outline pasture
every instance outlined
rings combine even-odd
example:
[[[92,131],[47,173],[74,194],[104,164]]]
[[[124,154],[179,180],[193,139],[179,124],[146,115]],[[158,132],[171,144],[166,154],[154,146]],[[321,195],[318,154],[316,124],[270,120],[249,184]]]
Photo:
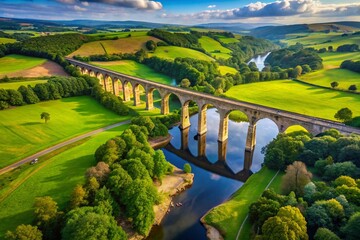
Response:
[[[39,80],[33,79],[30,79],[22,81],[18,81],[10,82],[0,83],[0,88],[5,89],[13,89],[17,90],[20,86],[27,86],[29,85],[33,87],[34,86],[39,83],[43,83],[47,82],[47,79]]]
[[[0,38],[0,44],[12,43],[16,42],[16,39],[6,38]]]
[[[217,35],[218,38],[220,42],[227,44],[230,43],[236,43],[240,41],[236,38],[232,38],[226,37],[222,35]]]
[[[126,53],[133,53],[141,49],[141,48],[145,48],[145,44],[148,40],[152,40],[156,42],[160,41],[159,39],[149,36],[130,36],[132,37],[121,38],[114,40],[104,40],[91,42],[83,44],[79,49],[69,55],[70,57],[77,55],[84,56],[109,54]]]
[[[331,82],[337,81],[339,84],[338,88],[348,90],[349,86],[353,84],[357,85],[358,91],[360,90],[360,74],[346,69],[341,69],[339,68],[341,64],[344,60],[349,60],[360,61],[360,55],[357,53],[346,53],[328,52],[320,54],[320,55],[323,60],[324,69],[323,69],[300,76],[300,80],[321,86],[330,87]]]
[[[219,68],[218,68],[220,72],[221,75],[226,75],[227,73],[234,74],[238,73],[238,71],[234,68],[226,66],[219,66]]]
[[[334,114],[340,109],[346,107],[350,108],[353,112],[353,116],[360,116],[360,95],[349,93],[324,89],[288,80],[277,80],[279,81],[262,82],[258,83],[238,85],[233,87],[224,94],[227,97],[235,99],[267,106],[284,110],[321,118],[334,120]]]
[[[13,54],[0,58],[0,75],[4,75],[13,73],[19,71],[30,69],[34,67],[38,66],[46,62],[47,61],[46,59],[31,57],[20,55]]]
[[[31,224],[33,220],[33,205],[36,197],[45,196],[51,196],[58,204],[61,210],[65,209],[69,201],[72,190],[76,185],[84,182],[84,174],[87,168],[95,165],[94,153],[97,147],[110,138],[121,134],[129,125],[124,125],[119,127],[103,132],[72,145],[70,149],[64,149],[56,155],[45,156],[40,158],[38,164],[30,166],[21,175],[18,179],[1,191],[1,196],[5,196],[5,198],[0,198],[0,220],[3,224],[0,225],[0,238],[2,238],[6,230],[14,230],[18,224]]]
[[[0,129],[1,133],[0,138],[0,168],[4,167],[22,158],[30,155],[48,147],[81,134],[121,121],[129,117],[120,116],[106,109],[91,97],[84,96],[82,97],[74,97],[51,101],[42,102],[32,105],[28,105],[0,111]],[[50,115],[50,119],[46,124],[39,118],[42,112],[48,112]]]
[[[160,73],[155,72],[154,70],[147,66],[136,62],[131,60],[120,60],[122,61],[100,62],[92,62],[94,65],[107,69],[128,75],[146,79],[157,82],[165,84],[173,84],[174,81],[168,76]]]
[[[201,52],[192,49],[174,46],[161,46],[156,49],[154,53],[150,53],[149,56],[155,56],[161,58],[174,60],[173,59],[180,57],[178,58],[193,58],[199,60],[210,61],[214,61],[214,59],[207,55]]]
[[[205,36],[204,36],[199,39],[199,42],[204,49],[214,57],[218,58],[222,58],[227,59],[231,57],[231,55],[232,51],[229,49],[224,47],[217,41],[209,37]]]

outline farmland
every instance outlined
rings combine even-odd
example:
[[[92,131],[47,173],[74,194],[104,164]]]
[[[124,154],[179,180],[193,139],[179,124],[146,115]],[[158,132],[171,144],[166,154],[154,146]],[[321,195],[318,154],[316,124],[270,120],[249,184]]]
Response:
[[[161,58],[170,59],[174,59],[178,57],[181,58],[196,58],[194,59],[209,61],[213,61],[214,59],[203,53],[192,49],[179,47],[173,46],[161,46],[156,49],[154,53],[148,54],[151,56],[155,56]]]
[[[47,61],[46,59],[31,57],[20,55],[13,54],[0,58],[0,75],[4,75],[19,71],[26,70],[35,67],[44,63]]]

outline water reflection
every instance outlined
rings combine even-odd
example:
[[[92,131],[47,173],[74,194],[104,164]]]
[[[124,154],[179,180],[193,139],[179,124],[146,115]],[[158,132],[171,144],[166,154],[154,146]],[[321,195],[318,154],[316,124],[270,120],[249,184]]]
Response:
[[[234,173],[245,174],[250,174],[259,170],[263,161],[263,156],[260,149],[272,140],[278,133],[277,126],[271,120],[265,119],[257,122],[256,145],[254,150],[250,152],[245,150],[248,123],[236,123],[229,120],[229,138],[227,143],[219,143],[218,140],[219,115],[214,108],[207,110],[207,126],[208,132],[204,135],[197,136],[197,114],[190,118],[191,127],[182,132],[178,127],[174,127],[170,132],[173,137],[170,145],[176,150],[182,150],[186,157],[193,156],[197,161],[210,163],[222,169],[230,170]],[[189,239],[206,240],[206,234],[205,229],[201,224],[199,220],[203,215],[213,207],[221,203],[230,197],[243,183],[203,169],[190,162],[194,175],[195,173],[194,183],[192,187],[174,198],[174,202],[180,202],[184,205],[181,207],[172,208],[170,212],[164,219],[161,225],[153,229],[148,239],[155,239],[178,240]],[[168,161],[180,168],[188,161],[167,150],[163,149]],[[188,141],[184,141],[187,137]]]

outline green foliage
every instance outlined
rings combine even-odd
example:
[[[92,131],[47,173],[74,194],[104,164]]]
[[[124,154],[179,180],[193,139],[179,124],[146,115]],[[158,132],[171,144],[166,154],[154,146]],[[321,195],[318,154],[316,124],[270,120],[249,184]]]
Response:
[[[100,162],[102,161],[98,162],[96,166],[88,169],[87,170],[85,174],[85,176],[87,180],[87,182],[90,178],[95,177],[97,181],[98,181],[100,185],[103,185],[106,181],[110,172],[110,170],[109,165],[104,162]]]
[[[334,233],[330,230],[326,228],[318,228],[314,237],[314,240],[340,240],[340,238]]]
[[[49,122],[50,118],[50,114],[46,112],[42,112],[40,115],[40,117],[42,120],[43,118],[46,124],[48,120]]]
[[[360,61],[359,61],[346,60],[341,63],[340,68],[347,69],[355,72],[360,73]]]
[[[87,195],[87,193],[84,188],[80,185],[77,185],[74,189],[71,196],[70,204],[70,208],[73,209],[83,205],[86,205],[87,203],[86,199]]]
[[[171,45],[183,47],[193,48],[199,50],[203,52],[206,52],[201,47],[198,41],[200,37],[198,34],[194,33],[187,34],[181,33],[172,33],[158,29],[153,29],[148,32],[148,35],[153,36],[162,40]]]
[[[336,119],[341,120],[344,122],[346,121],[350,121],[352,118],[352,111],[348,108],[343,108],[339,110],[334,116]]]
[[[358,207],[360,204],[360,189],[357,187],[349,187],[345,185],[343,185],[336,188],[336,192],[340,195],[340,194],[345,196],[347,200],[351,203],[356,204]]]
[[[254,224],[254,228],[260,230],[264,223],[268,218],[276,216],[281,206],[279,202],[274,200],[263,197],[261,197],[255,202],[250,205],[249,212],[249,218],[251,223]]]
[[[325,168],[324,176],[323,176],[325,180],[333,180],[343,175],[347,175],[351,177],[356,177],[358,174],[358,170],[355,164],[351,162],[347,161],[346,162],[338,163],[330,164],[332,165],[327,165]]]
[[[336,186],[340,186],[345,185],[349,187],[357,187],[357,185],[355,179],[352,178],[348,176],[341,176],[336,179],[335,178],[334,185]]]
[[[7,91],[9,96],[8,104],[14,106],[19,106],[24,105],[24,102],[23,97],[21,93],[17,91],[12,89],[8,89]]]
[[[349,86],[348,90],[352,91],[356,91],[357,90],[357,86],[354,84],[353,84]]]
[[[30,85],[28,87],[22,86],[19,87],[18,90],[22,95],[24,100],[27,104],[34,104],[39,102],[40,101],[38,97]]]
[[[125,232],[123,231],[121,227],[117,226],[117,223],[113,217],[102,213],[101,209],[97,207],[81,207],[83,208],[78,208],[69,212],[67,215],[65,226],[62,232],[62,239],[69,239],[88,240],[107,239],[122,240],[127,239]]]
[[[93,86],[91,95],[105,107],[111,110],[120,115],[124,116],[128,114],[129,113],[129,109],[123,102],[121,98],[113,94],[102,89],[103,88],[99,85],[94,87]]]
[[[192,169],[191,170],[191,165],[189,163],[185,163],[183,169],[185,173],[191,173]]]
[[[51,197],[47,196],[43,197],[39,197],[35,199],[34,207],[34,211],[36,219],[38,225],[46,223],[53,219],[57,216],[58,212],[58,208],[57,204]]]
[[[338,87],[339,85],[339,83],[335,81],[333,82],[331,82],[331,87],[334,88]]]
[[[151,51],[155,51],[157,47],[157,44],[152,40],[148,40],[150,41],[147,41],[145,45],[148,50]]]
[[[144,180],[145,181],[151,182],[151,178],[150,175],[145,166],[144,166],[139,158],[134,158],[136,159],[122,160],[120,163],[121,165],[124,169],[130,175],[133,180],[140,179]]]
[[[336,51],[339,52],[355,52],[360,50],[359,47],[359,45],[357,44],[345,44],[340,46],[339,46]]]
[[[23,225],[19,225],[14,232],[8,231],[5,236],[5,239],[10,240],[42,240],[42,232],[35,226],[27,225],[21,224]]]
[[[191,84],[190,80],[186,78],[185,78],[181,80],[180,85],[181,87],[185,88],[189,88]]]
[[[344,231],[346,234],[346,239],[353,240],[355,240],[359,238],[360,224],[360,212],[358,212],[351,216],[351,217],[346,225],[344,229]]]
[[[161,180],[166,173],[168,172],[169,168],[169,166],[173,166],[171,164],[167,162],[164,154],[161,150],[157,150],[156,152],[155,150],[155,154],[153,158],[154,164],[154,169],[153,174],[154,172],[154,177]]]
[[[114,193],[115,197],[120,200],[122,196],[123,191],[132,183],[132,179],[130,175],[119,165],[110,173],[108,180],[106,184],[110,191]]]
[[[308,172],[304,163],[297,161],[296,161],[292,164],[287,166],[286,173],[283,177],[282,180],[282,190],[286,195],[293,191],[295,192],[297,196],[303,196],[304,194],[304,189],[305,185],[309,183],[311,180],[312,176],[311,172]]]

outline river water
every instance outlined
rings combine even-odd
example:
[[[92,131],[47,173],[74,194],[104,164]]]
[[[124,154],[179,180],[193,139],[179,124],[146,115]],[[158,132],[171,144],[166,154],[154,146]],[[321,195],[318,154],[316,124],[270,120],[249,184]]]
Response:
[[[175,203],[182,203],[182,207],[174,207],[166,216],[160,226],[154,227],[148,239],[175,240],[185,240],[189,239],[206,240],[206,231],[200,222],[200,218],[213,207],[223,202],[231,196],[243,183],[239,181],[227,178],[202,169],[189,162],[195,175],[193,186],[173,199]],[[244,168],[245,144],[248,126],[248,123],[244,122],[237,123],[229,120],[229,136],[226,153],[226,162],[233,172],[238,172]],[[253,155],[252,163],[250,170],[255,173],[260,169],[263,161],[263,156],[261,153],[261,148],[270,142],[277,135],[278,131],[277,126],[271,121],[267,119],[263,119],[257,123],[256,140],[256,146]],[[207,114],[206,155],[207,159],[214,164],[218,159],[218,144],[217,140],[219,121],[219,115],[215,109],[208,109]],[[192,155],[198,156],[198,144],[196,139],[198,115],[195,115],[190,118],[191,125],[188,140],[189,150]],[[183,168],[184,164],[189,161],[183,159],[163,148],[167,160],[179,168]],[[181,146],[181,131],[177,126],[169,131],[173,138],[170,143],[179,150]]]
[[[262,55],[258,55],[252,58],[247,64],[249,64],[251,62],[255,62],[255,65],[256,63],[258,69],[260,70],[258,71],[262,71],[262,70],[265,66],[265,59],[269,56],[271,52],[269,52],[267,53]]]

